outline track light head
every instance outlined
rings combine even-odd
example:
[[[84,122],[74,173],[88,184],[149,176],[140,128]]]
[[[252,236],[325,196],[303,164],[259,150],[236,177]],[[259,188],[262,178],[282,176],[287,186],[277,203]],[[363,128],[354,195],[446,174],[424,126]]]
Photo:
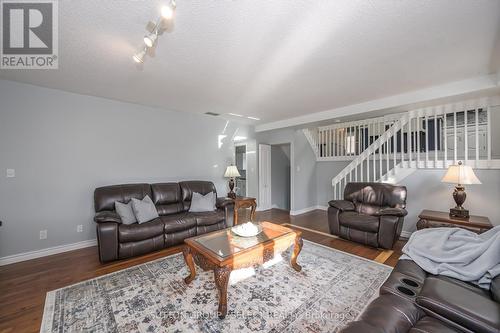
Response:
[[[163,19],[169,20],[173,18],[176,6],[176,4],[175,0],[172,0],[170,4],[168,5],[163,6],[161,9],[161,15]]]
[[[150,33],[143,37],[145,38],[143,39],[146,46],[150,48],[151,47],[153,46],[158,37],[158,34],[155,32],[151,32],[153,33]]]
[[[146,53],[146,49],[143,49],[143,50],[133,55],[133,60],[137,63],[144,63],[144,61]]]

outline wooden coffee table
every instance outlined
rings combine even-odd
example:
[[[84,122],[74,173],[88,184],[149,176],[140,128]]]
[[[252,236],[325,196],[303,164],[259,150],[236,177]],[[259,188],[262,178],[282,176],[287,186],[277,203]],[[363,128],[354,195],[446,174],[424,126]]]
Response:
[[[213,270],[215,283],[218,290],[218,296],[219,300],[218,313],[219,318],[224,319],[227,313],[227,288],[230,274],[232,270],[248,267],[271,260],[276,254],[284,252],[293,245],[294,247],[290,264],[297,271],[301,271],[301,267],[297,262],[297,258],[302,248],[303,242],[300,231],[296,231],[270,222],[260,222],[263,231],[258,236],[246,238],[235,235],[230,228],[186,239],[183,253],[185,261],[190,271],[190,275],[184,279],[187,284],[191,283],[196,275],[195,263],[204,270]]]

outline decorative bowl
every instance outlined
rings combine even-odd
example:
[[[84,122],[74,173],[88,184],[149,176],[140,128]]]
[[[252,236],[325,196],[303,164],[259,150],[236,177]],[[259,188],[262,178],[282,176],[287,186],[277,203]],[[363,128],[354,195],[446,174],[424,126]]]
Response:
[[[259,224],[255,224],[251,222],[246,222],[248,223],[238,225],[231,228],[231,231],[235,234],[241,237],[253,237],[261,233],[262,232],[262,228]]]

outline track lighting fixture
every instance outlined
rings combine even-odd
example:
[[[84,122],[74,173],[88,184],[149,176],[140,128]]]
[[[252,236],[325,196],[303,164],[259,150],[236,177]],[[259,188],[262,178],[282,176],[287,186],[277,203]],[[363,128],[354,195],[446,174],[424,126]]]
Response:
[[[144,48],[143,50],[133,55],[133,60],[137,63],[143,63],[144,61],[145,56],[147,51],[147,48]]]
[[[147,47],[152,47],[157,39],[158,37],[158,35],[156,31],[155,31],[151,33],[150,33],[145,36],[144,37],[144,42]]]
[[[165,24],[164,24],[166,20],[171,20],[173,19],[176,7],[176,3],[175,0],[171,0],[168,5],[164,5],[161,9],[161,15],[156,23],[150,22],[146,28],[149,32],[144,36],[143,40],[145,45],[144,49],[133,55],[133,60],[137,63],[143,63],[147,52],[147,48],[151,48],[154,47],[159,35],[166,30]]]
[[[176,6],[176,4],[175,0],[174,0],[168,5],[166,5],[162,7],[161,12],[162,18],[169,20],[173,18]]]

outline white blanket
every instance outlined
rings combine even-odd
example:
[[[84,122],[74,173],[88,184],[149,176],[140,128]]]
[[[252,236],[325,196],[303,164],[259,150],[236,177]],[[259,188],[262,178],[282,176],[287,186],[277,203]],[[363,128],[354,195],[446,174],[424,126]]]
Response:
[[[489,289],[492,278],[500,274],[500,225],[479,235],[461,228],[438,228],[424,229],[413,233],[402,251],[405,255],[400,258],[404,259],[411,259],[424,270],[435,275],[439,274],[474,283],[483,289]]]

